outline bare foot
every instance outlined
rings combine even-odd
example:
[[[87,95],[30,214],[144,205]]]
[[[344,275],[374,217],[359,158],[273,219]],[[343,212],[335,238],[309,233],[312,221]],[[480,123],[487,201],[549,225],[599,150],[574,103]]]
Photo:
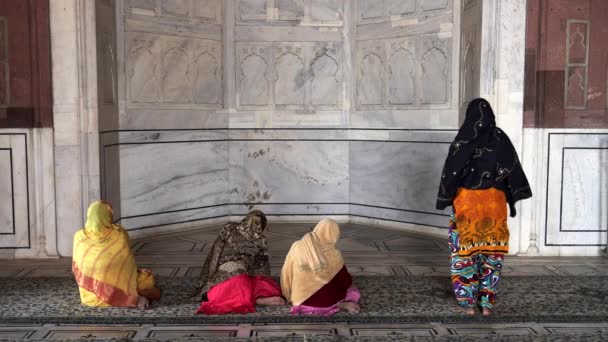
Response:
[[[490,316],[492,314],[492,310],[488,308],[484,308],[486,307],[482,308],[482,312],[483,316]]]
[[[147,298],[143,296],[139,296],[138,301],[138,305],[137,303],[138,308],[142,309],[144,310],[149,308],[149,302]]]
[[[346,302],[342,302],[337,305],[340,309],[345,311],[349,313],[356,313],[360,312],[360,308],[358,304],[354,302],[344,301]]]
[[[469,308],[462,308],[463,312],[467,315],[470,316],[474,316],[476,313],[475,309],[471,307]]]
[[[271,306],[277,306],[284,305],[286,304],[284,300],[280,297],[276,296],[274,297],[261,297],[256,299],[256,304],[260,305]]]

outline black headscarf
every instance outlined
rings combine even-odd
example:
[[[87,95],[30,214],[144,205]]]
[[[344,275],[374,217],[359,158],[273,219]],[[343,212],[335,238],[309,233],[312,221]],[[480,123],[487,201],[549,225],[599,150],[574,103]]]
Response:
[[[495,117],[490,105],[485,99],[477,98],[469,103],[464,122],[450,147],[444,166],[438,194],[436,208],[442,210],[451,205],[459,187],[463,187],[467,189],[482,189],[495,188],[504,191],[509,204],[511,218],[517,214],[514,205],[517,201],[533,196],[530,187],[515,150],[509,138],[500,128],[496,127]]]

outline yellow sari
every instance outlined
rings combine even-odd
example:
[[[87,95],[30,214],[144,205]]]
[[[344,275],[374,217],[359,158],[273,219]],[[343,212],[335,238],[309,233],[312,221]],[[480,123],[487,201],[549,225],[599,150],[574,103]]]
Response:
[[[89,306],[98,307],[118,306],[123,307],[136,307],[138,303],[139,291],[153,289],[155,285],[151,271],[143,270],[138,271],[131,249],[128,235],[124,228],[118,225],[112,224],[112,214],[110,205],[100,201],[96,201],[89,206],[87,213],[87,221],[84,228],[79,230],[74,237],[72,268],[79,289],[82,304]]]

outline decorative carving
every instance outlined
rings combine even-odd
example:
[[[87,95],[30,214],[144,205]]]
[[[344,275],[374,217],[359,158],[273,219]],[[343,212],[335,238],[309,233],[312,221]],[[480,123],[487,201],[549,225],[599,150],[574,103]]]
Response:
[[[5,17],[0,17],[0,107],[9,105],[10,99],[10,85],[8,57],[8,38],[7,21]],[[0,111],[0,115],[7,114],[3,111]]]
[[[435,46],[434,46],[423,53],[421,60],[421,102],[424,104],[431,104],[446,103],[448,99],[447,97],[448,81],[448,58],[446,52]]]
[[[358,92],[359,103],[365,105],[379,105],[383,104],[384,72],[384,63],[381,57],[375,52],[370,52],[363,56],[360,66],[360,72]]]
[[[163,68],[164,72],[163,83],[163,98],[165,103],[192,103],[191,92],[190,65],[188,55],[186,51],[182,46],[169,49],[164,55],[163,60]]]
[[[566,108],[585,108],[586,102],[586,68],[579,66],[572,67],[568,67],[567,71],[566,90]]]
[[[566,109],[587,109],[587,103],[588,78],[589,34],[589,22],[585,20],[567,20],[566,47],[566,61],[564,99],[565,103],[564,105]]]
[[[389,82],[389,104],[414,104],[415,100],[415,82],[416,62],[413,54],[410,50],[400,47],[392,53],[389,59],[389,68],[388,72]]]
[[[416,0],[386,0],[386,7],[387,5],[389,15],[401,15],[414,13],[416,10]]]
[[[311,64],[312,76],[312,105],[337,105],[339,96],[341,96],[340,78],[338,78],[339,66],[338,62],[325,51],[317,55]]]
[[[587,58],[587,42],[588,38],[587,33],[587,29],[588,25],[584,22],[570,22],[569,25],[569,40],[567,48],[568,50],[568,63],[585,63]]]
[[[246,105],[263,106],[268,104],[269,84],[268,86],[267,71],[268,65],[264,57],[253,51],[244,57],[240,64],[240,80],[239,91],[240,105]]]
[[[311,16],[312,20],[321,21],[338,21],[342,20],[343,4],[343,0],[311,0]]]
[[[154,39],[145,37],[138,37],[132,42],[132,46],[129,52],[129,71],[128,75],[130,87],[130,98],[132,102],[152,103],[161,102],[161,84],[160,53],[158,43],[158,39]]]
[[[208,52],[204,52],[197,56],[194,62],[194,102],[201,104],[216,104],[220,102],[221,88],[221,73],[220,66],[215,56]]]
[[[280,105],[300,105],[304,104],[304,87],[306,80],[304,70],[304,63],[301,57],[295,53],[301,53],[301,48],[296,49],[300,51],[295,51],[290,47],[286,47],[286,51],[280,51],[283,53],[276,58],[275,67],[276,74],[275,87],[275,104]]]

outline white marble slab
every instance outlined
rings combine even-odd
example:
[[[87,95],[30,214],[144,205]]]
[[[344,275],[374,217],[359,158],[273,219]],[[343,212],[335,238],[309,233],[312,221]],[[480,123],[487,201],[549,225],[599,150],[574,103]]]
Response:
[[[14,209],[13,198],[13,186],[12,163],[12,155],[11,150],[0,147],[0,203],[3,205],[0,205],[0,234],[11,234],[14,230],[14,217],[13,213]]]
[[[348,186],[349,182],[348,169],[348,142],[316,141],[232,141],[230,149],[230,182],[231,202],[236,203],[264,202],[279,203],[343,203],[348,202]]]
[[[411,211],[409,215],[413,217],[420,213],[429,213],[430,217],[436,214],[448,214],[435,209],[436,196],[441,172],[447,151],[449,143],[411,142],[407,143],[393,142],[353,142],[350,145],[350,203],[368,205]],[[370,208],[371,213],[379,210]]]
[[[219,220],[226,222],[230,214],[228,205],[213,206],[179,210],[168,212],[151,213],[150,215],[134,216],[121,219],[120,224],[130,231],[137,231],[137,232],[149,230],[158,232],[162,232],[167,226],[176,226],[183,229],[194,226],[203,226]]]
[[[122,217],[125,217],[193,208],[227,202],[228,174],[228,142],[165,142],[163,143],[148,143],[124,144],[120,146],[120,171]]]
[[[0,204],[3,208],[0,212],[0,248],[29,248],[31,245],[30,239],[31,231],[29,204],[30,195],[28,192],[28,175],[26,150],[28,142],[28,138],[25,133],[10,133],[0,132],[0,161],[3,165],[0,168]]]
[[[541,238],[547,247],[558,247],[562,250],[568,247],[587,246],[591,249],[606,244],[608,226],[606,226],[608,196],[606,183],[608,178],[608,133],[570,132],[549,132],[547,137],[548,149],[548,166],[546,196],[546,205],[547,217]]]

